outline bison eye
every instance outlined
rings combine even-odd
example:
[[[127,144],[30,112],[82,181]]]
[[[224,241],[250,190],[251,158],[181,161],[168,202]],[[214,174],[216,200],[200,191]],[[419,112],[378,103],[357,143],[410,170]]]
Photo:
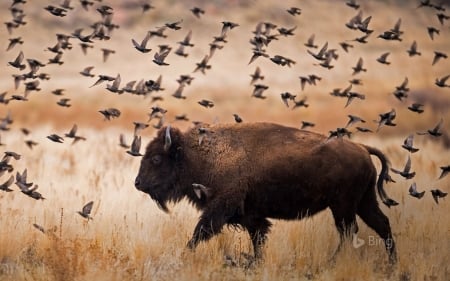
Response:
[[[161,164],[162,159],[161,155],[157,154],[158,155],[154,155],[152,158],[152,161],[154,165],[158,165]]]

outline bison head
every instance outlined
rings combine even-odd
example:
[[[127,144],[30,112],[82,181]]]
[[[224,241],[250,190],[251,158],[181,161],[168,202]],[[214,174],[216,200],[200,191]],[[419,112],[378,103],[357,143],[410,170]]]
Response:
[[[156,137],[148,144],[144,157],[142,159],[138,174],[135,180],[135,187],[139,190],[150,195],[150,196],[158,205],[164,211],[168,213],[167,202],[172,201],[176,201],[180,199],[176,187],[177,173],[179,169],[182,151],[182,143],[181,132],[177,129],[172,129],[168,126],[159,130]]]

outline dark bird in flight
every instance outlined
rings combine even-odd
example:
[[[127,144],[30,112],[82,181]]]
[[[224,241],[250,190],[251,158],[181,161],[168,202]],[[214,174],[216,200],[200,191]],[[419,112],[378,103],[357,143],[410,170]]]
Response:
[[[287,9],[287,12],[293,16],[300,15],[301,13],[301,9],[297,7],[289,7],[291,8]]]
[[[133,141],[131,145],[131,149],[127,151],[126,152],[131,155],[136,157],[138,156],[142,156],[141,152],[140,154],[141,140],[141,136],[139,136],[135,135]]]
[[[413,197],[418,198],[416,199],[420,199],[424,196],[425,192],[426,191],[419,192],[417,191],[417,187],[415,182],[413,182],[410,187],[409,190],[409,194]]]
[[[205,11],[202,9],[198,7],[194,7],[189,10],[194,14],[194,17],[195,15],[198,19],[199,17],[200,19],[201,15],[205,14]]]
[[[442,59],[447,59],[448,57],[448,55],[442,52],[436,51],[434,51],[434,55],[435,54],[433,58],[432,65],[434,65],[439,61]]]
[[[441,173],[438,179],[441,179],[448,175],[450,172],[450,165],[446,165],[448,166],[442,166],[440,167],[441,171]]]
[[[421,54],[422,53],[417,50],[417,42],[415,41],[413,41],[412,45],[410,47],[407,51],[407,53],[408,53],[410,57],[417,55],[420,56]]]
[[[440,30],[434,27],[427,27],[427,30],[429,35],[432,40],[434,40],[434,36],[435,34],[439,35],[440,34]]]
[[[390,63],[391,62],[387,61],[387,57],[389,56],[390,52],[385,52],[387,53],[383,53],[379,58],[378,56],[377,60],[379,63],[389,65]]]
[[[93,219],[90,215],[92,210],[93,204],[95,202],[91,201],[84,205],[81,211],[77,211],[78,214],[82,216],[82,217],[87,219],[88,221]]]
[[[233,114],[234,119],[236,123],[242,123],[243,121],[241,117],[237,114]]]
[[[440,199],[438,198],[444,198],[449,193],[446,193],[438,189],[434,189],[430,191],[432,194],[433,198],[437,205],[438,204],[439,204],[438,200]]]
[[[134,46],[137,50],[143,53],[147,53],[151,51],[151,49],[146,47],[149,39],[150,39],[151,35],[150,31],[149,31],[139,45],[134,39],[131,39]]]
[[[405,139],[402,145],[402,147],[411,153],[415,153],[416,152],[420,150],[418,149],[413,147],[413,143],[414,135],[412,134]]]
[[[211,101],[204,99],[203,99],[197,103],[206,108],[210,108],[214,107],[214,103]]]
[[[354,71],[352,75],[355,75],[361,72],[362,71],[366,72],[368,70],[363,67],[363,59],[361,58],[360,57],[355,67],[352,68]]]
[[[432,129],[427,130],[427,132],[419,132],[416,134],[421,135],[426,135],[428,134],[435,137],[440,137],[442,135],[442,131],[441,131],[443,123],[443,118],[441,118],[437,125]]]
[[[423,107],[425,105],[418,103],[414,103],[409,106],[408,107],[409,110],[414,112],[419,113],[419,114],[424,112]]]
[[[83,71],[80,72],[81,75],[88,77],[94,77],[95,75],[91,73],[91,72],[94,67],[95,66],[89,66],[85,68],[84,67]]]
[[[21,50],[19,54],[14,61],[8,63],[12,66],[19,69],[20,70],[24,70],[26,67],[26,65],[22,63],[23,59],[24,59],[24,55],[22,51]]]
[[[98,111],[105,117],[105,120],[110,120],[112,118],[118,118],[121,114],[121,113],[118,109],[114,108],[109,108],[107,109]]]
[[[446,84],[446,82],[450,76],[450,75],[447,75],[441,78],[436,78],[435,83],[438,87],[450,87],[450,84]]]
[[[65,142],[64,141],[64,139],[60,136],[56,134],[52,134],[46,137],[48,138],[48,139],[54,142],[61,143]]]
[[[416,173],[414,172],[410,172],[411,168],[411,159],[409,155],[408,154],[408,158],[404,168],[402,169],[404,170],[399,170],[392,168],[391,167],[391,171],[395,173],[400,175],[406,179],[410,179],[414,177]]]
[[[254,73],[250,75],[252,79],[251,80],[250,84],[252,85],[253,84],[258,80],[264,80],[264,76],[261,75],[261,71],[259,67],[256,67],[255,71]]]

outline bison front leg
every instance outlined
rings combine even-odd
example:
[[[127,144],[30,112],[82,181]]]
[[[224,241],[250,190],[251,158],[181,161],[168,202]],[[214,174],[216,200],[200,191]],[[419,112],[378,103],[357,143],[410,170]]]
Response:
[[[242,200],[239,200],[239,198],[232,198],[232,201],[230,198],[217,197],[213,201],[209,202],[208,206],[205,210],[196,226],[192,237],[187,245],[191,250],[195,249],[199,242],[208,240],[215,235],[221,232],[224,225],[233,217],[237,215],[241,211],[242,207]]]
[[[267,237],[267,233],[270,231],[271,223],[267,219],[263,218],[253,218],[245,220],[244,226],[249,233],[252,243],[254,252],[254,256],[257,260],[263,258],[263,254],[262,249]]]

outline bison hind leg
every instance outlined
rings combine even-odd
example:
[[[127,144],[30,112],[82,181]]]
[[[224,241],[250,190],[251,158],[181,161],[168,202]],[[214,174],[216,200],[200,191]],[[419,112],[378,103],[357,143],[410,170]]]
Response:
[[[395,243],[392,234],[390,225],[389,220],[385,214],[380,209],[376,200],[376,196],[374,191],[371,193],[368,191],[363,199],[360,204],[357,211],[358,216],[371,228],[383,239],[385,246],[386,250],[388,251],[390,264],[395,264],[397,260]]]
[[[343,209],[341,205],[340,207],[332,208],[331,209],[335,222],[335,224],[340,236],[340,240],[337,248],[332,256],[332,261],[335,261],[336,256],[340,251],[345,241],[350,237],[351,237],[358,232],[358,226],[356,220],[356,210],[349,210]]]

